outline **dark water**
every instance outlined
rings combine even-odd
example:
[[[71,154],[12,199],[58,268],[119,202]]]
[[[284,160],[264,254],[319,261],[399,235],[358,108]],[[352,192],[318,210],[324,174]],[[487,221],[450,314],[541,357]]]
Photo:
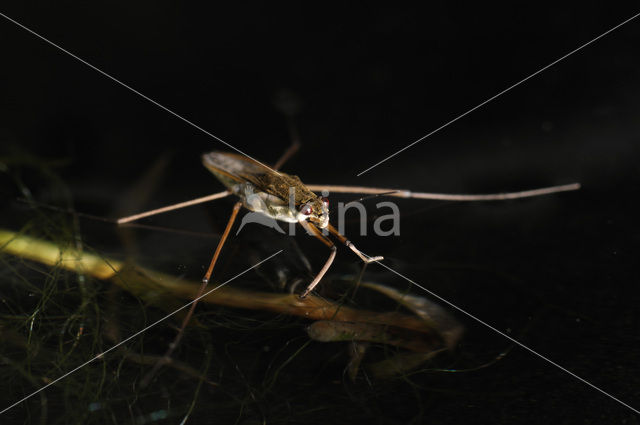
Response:
[[[308,182],[398,188],[432,192],[485,193],[581,182],[583,190],[528,200],[471,204],[401,200],[401,236],[381,238],[371,235],[380,199],[367,199],[369,236],[357,236],[357,225],[347,226],[347,233],[367,254],[384,255],[390,267],[628,404],[640,410],[637,266],[639,236],[635,199],[639,185],[640,99],[639,22],[627,25],[362,176],[355,175],[636,13],[604,3],[572,8],[460,9],[438,6],[423,12],[365,8],[349,12],[320,4],[309,10],[246,6],[198,9],[190,4],[7,6],[5,13],[257,159],[273,163],[290,142],[286,122],[275,105],[284,93],[300,100],[296,121],[304,146],[283,169]],[[188,423],[464,423],[637,423],[639,415],[450,307],[467,331],[457,347],[410,375],[379,381],[360,374],[354,383],[345,375],[347,344],[310,342],[305,332],[306,320],[257,311],[199,307],[202,328],[189,332],[176,358],[217,385],[201,384],[183,371],[165,368],[148,389],[136,387],[150,366],[126,360],[122,353],[91,365],[45,391],[47,423],[179,423],[192,406]],[[3,226],[16,230],[32,222],[43,236],[62,238],[74,226],[69,216],[15,203],[27,187],[35,200],[112,218],[221,190],[221,185],[200,165],[199,154],[226,146],[4,20],[0,20],[3,92],[1,106]],[[7,406],[112,345],[102,332],[112,320],[125,338],[165,313],[97,279],[88,282],[92,305],[84,314],[87,337],[65,358],[80,322],[79,318],[58,338],[63,322],[79,304],[77,276],[47,273],[47,268],[3,256],[3,331],[2,404]],[[142,265],[198,280],[225,224],[233,201],[224,200],[148,220],[151,229],[133,228],[124,237],[110,224],[82,218],[74,231],[99,255],[121,258],[133,252]],[[237,285],[278,291],[274,271],[286,266],[293,276],[305,274],[298,247],[317,270],[328,253],[319,243],[302,236],[291,239],[254,225],[232,239],[217,273],[226,279],[281,248],[285,255]],[[159,356],[173,337],[175,325],[168,321],[128,344],[134,352]],[[37,395],[5,413],[6,423],[40,423],[44,398]],[[18,342],[29,335],[30,316],[38,306],[46,307],[30,335],[51,358],[22,362],[25,348]],[[402,290],[410,284],[384,269],[371,264],[365,277]],[[359,272],[359,262],[342,248],[330,277]],[[505,358],[480,370],[451,373],[441,369],[475,369],[507,350]],[[329,298],[342,292],[328,285],[324,293]]]

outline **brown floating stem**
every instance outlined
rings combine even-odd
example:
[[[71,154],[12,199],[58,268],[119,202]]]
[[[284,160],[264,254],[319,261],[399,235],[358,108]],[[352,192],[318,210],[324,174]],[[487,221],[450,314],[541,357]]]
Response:
[[[0,229],[0,251],[26,259],[76,272],[81,272],[104,280],[109,279],[126,290],[139,297],[146,299],[168,294],[186,299],[195,299],[201,283],[186,281],[177,277],[85,252],[81,252],[71,247],[63,248],[52,242],[36,238],[11,231]],[[304,299],[292,294],[280,294],[246,290],[226,286],[211,293],[201,300],[207,303],[246,309],[270,311],[275,313],[299,316],[312,320],[327,320],[370,323],[393,326],[423,332],[437,332],[437,327],[425,320],[415,316],[396,312],[378,312],[347,307],[325,299],[311,295]]]

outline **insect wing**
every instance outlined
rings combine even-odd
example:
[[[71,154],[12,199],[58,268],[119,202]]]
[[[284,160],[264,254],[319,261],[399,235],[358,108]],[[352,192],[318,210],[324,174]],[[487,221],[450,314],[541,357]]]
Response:
[[[274,202],[281,204],[289,202],[290,189],[294,187],[294,205],[297,207],[316,200],[316,195],[305,187],[297,176],[274,172],[269,168],[249,158],[234,153],[212,152],[202,156],[204,165],[233,192],[237,193],[237,184],[250,183],[255,191],[270,195]]]
[[[232,189],[236,184],[246,182],[251,182],[260,189],[262,178],[260,177],[271,174],[275,174],[268,168],[246,157],[232,153],[220,152],[213,152],[207,153],[202,156],[203,165],[213,173],[227,188]]]

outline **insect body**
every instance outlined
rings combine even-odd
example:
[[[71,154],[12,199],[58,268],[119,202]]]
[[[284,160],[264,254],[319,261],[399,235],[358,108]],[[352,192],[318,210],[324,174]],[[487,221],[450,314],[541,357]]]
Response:
[[[227,187],[229,192],[239,197],[243,205],[249,210],[260,213],[277,220],[300,224],[311,234],[319,239],[332,250],[331,254],[323,267],[301,295],[303,299],[317,285],[329,268],[335,257],[336,248],[333,242],[318,229],[326,229],[348,247],[365,262],[379,261],[384,257],[369,257],[363,254],[329,223],[329,202],[327,198],[320,197],[306,187],[297,176],[280,173],[244,156],[223,152],[212,152],[202,155],[203,164]]]
[[[203,163],[228,189],[232,193],[241,198],[245,207],[252,211],[261,213],[277,220],[293,223],[308,220],[323,229],[329,225],[329,202],[327,198],[319,197],[305,186],[298,177],[274,171],[260,164],[240,155],[222,152],[212,152],[202,155]]]

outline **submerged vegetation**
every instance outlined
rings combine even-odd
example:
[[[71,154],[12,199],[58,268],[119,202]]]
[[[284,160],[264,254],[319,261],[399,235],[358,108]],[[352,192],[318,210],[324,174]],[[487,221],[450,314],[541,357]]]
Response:
[[[3,355],[3,362],[35,387],[29,391],[22,385],[13,388],[16,400],[51,382],[76,366],[92,359],[95,364],[87,365],[58,383],[62,389],[74,384],[83,388],[77,394],[93,394],[93,401],[87,403],[86,419],[94,412],[112,403],[103,400],[111,386],[119,387],[126,382],[134,388],[145,366],[158,361],[158,355],[148,354],[142,342],[128,337],[135,328],[145,329],[158,323],[150,318],[145,321],[145,306],[154,306],[169,314],[184,313],[176,299],[193,300],[200,284],[111,259],[14,232],[0,230],[0,244],[5,255],[9,254],[18,260],[10,261],[7,255],[3,258],[6,268],[15,270],[14,290],[22,283],[29,291],[27,298],[40,299],[29,312],[19,312],[26,304],[11,306],[15,313],[3,317],[2,332],[7,350]],[[353,355],[348,367],[350,378],[355,381],[362,356],[370,343],[384,344],[415,352],[410,356],[403,352],[388,355],[385,359],[367,366],[370,378],[400,375],[418,366],[438,352],[457,343],[462,328],[435,306],[422,299],[420,303],[407,299],[404,294],[377,284],[366,283],[362,286],[389,293],[391,297],[406,304],[419,314],[413,315],[396,311],[379,312],[352,307],[315,296],[301,300],[295,294],[280,294],[239,289],[229,286],[214,285],[212,289],[218,288],[203,298],[204,303],[251,310],[264,310],[281,315],[298,316],[314,322],[306,328],[311,338],[322,342],[343,341],[352,344]],[[208,362],[197,367],[172,358],[168,366],[198,387],[204,383],[212,387],[219,386]],[[133,309],[123,318],[121,308],[115,305],[114,295],[123,296],[122,289],[139,301],[139,318],[133,318]],[[29,284],[28,277],[18,272],[20,265],[46,275],[44,286]],[[47,393],[41,391],[41,408],[37,410],[30,399],[31,408],[46,415]],[[206,341],[205,331],[217,326],[201,318],[198,325]],[[76,303],[76,310],[69,315],[64,309]],[[216,350],[210,340],[203,353]],[[140,389],[130,395],[140,397],[148,389]],[[66,401],[73,402],[74,396],[66,390]],[[51,268],[39,269],[30,262],[43,264]],[[100,379],[90,377],[100,369]],[[76,279],[66,271],[76,272]],[[129,344],[119,345],[110,353],[121,341]],[[289,358],[278,369],[293,359]],[[140,336],[143,341],[151,338]],[[300,349],[308,345],[305,341]]]
[[[354,400],[363,397],[361,386],[372,393],[364,398],[377,397],[382,390],[371,383],[377,379],[407,378],[407,374],[456,344],[462,333],[462,327],[437,305],[380,283],[360,281],[362,276],[327,276],[335,297],[310,296],[302,300],[287,290],[265,291],[264,278],[270,274],[267,267],[245,275],[222,287],[223,282],[212,282],[204,299],[182,342],[171,359],[161,359],[185,310],[178,310],[195,297],[199,284],[184,273],[168,273],[140,266],[120,249],[89,242],[102,239],[82,232],[80,215],[74,212],[70,194],[48,163],[24,156],[21,161],[1,161],[23,201],[6,203],[7,224],[20,230],[0,229],[0,285],[2,297],[0,311],[0,375],[5,408],[22,401],[3,413],[10,423],[155,423],[163,420],[209,416],[214,412],[223,422],[256,423],[272,418],[301,420],[327,407],[314,404],[307,391],[316,391],[328,399]],[[52,189],[48,191],[56,201],[67,199],[57,210],[39,204],[16,170],[36,166]],[[150,368],[160,360],[164,367],[148,386],[140,385]]]

